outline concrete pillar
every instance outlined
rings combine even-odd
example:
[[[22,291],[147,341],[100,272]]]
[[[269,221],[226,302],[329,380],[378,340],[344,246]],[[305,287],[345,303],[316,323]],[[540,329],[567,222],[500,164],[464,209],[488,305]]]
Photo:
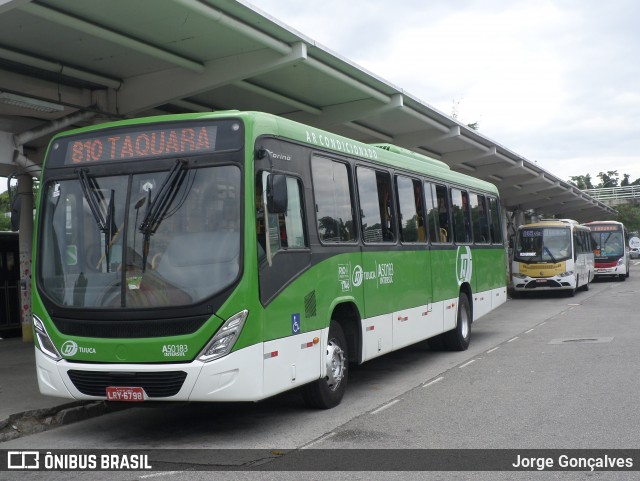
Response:
[[[20,293],[21,307],[22,340],[26,342],[33,342],[31,299],[32,257],[33,233],[34,220],[33,217],[33,180],[31,175],[27,174],[21,174],[17,176],[18,181],[17,194],[20,198],[21,205],[20,216],[19,243],[20,273],[20,277],[21,295]]]

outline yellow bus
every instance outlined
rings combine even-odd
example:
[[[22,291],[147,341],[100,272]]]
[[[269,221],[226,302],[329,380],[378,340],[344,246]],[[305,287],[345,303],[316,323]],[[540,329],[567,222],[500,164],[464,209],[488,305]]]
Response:
[[[588,228],[571,219],[551,219],[521,226],[517,230],[512,266],[512,287],[514,296],[529,292],[563,290],[572,297],[578,289],[588,290],[595,273],[594,260],[590,231]]]

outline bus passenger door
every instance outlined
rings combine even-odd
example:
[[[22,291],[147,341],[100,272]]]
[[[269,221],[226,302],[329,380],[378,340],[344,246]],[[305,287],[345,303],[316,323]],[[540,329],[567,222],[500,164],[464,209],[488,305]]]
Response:
[[[321,334],[313,319],[315,313],[310,310],[307,299],[315,296],[315,284],[307,281],[305,275],[311,265],[311,254],[304,224],[304,218],[302,181],[294,176],[263,173],[257,185],[257,204],[258,272],[260,299],[265,308],[263,332],[264,346],[264,395],[271,395],[318,378],[320,374],[320,344],[312,341]],[[279,189],[286,189],[286,209],[270,206],[274,212],[270,212],[266,198],[267,176],[278,176]],[[301,349],[302,344],[310,348]]]

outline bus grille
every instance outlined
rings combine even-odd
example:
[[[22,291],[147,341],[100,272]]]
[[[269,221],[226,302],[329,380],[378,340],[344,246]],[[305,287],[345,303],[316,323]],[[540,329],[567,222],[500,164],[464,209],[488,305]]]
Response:
[[[68,374],[75,387],[83,394],[93,396],[106,396],[106,389],[108,386],[129,387],[142,387],[149,398],[168,397],[173,396],[179,392],[188,373],[181,371],[155,372],[129,372],[125,373],[115,372],[108,372],[69,370]]]

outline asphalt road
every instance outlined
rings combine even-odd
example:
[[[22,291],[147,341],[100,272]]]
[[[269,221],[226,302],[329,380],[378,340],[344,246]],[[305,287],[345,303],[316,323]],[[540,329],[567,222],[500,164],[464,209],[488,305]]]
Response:
[[[329,411],[307,410],[298,392],[287,393],[259,403],[189,404],[134,408],[0,444],[0,449],[156,449],[211,449],[215,451],[154,451],[150,461],[172,472],[71,472],[21,473],[21,479],[350,479],[638,479],[634,472],[414,472],[410,451],[400,452],[398,458],[407,462],[406,468],[389,472],[366,471],[397,449],[510,449],[508,457],[532,449],[556,449],[555,455],[571,449],[611,450],[640,448],[639,376],[640,372],[640,268],[636,266],[627,282],[603,281],[593,283],[589,292],[578,292],[574,298],[542,294],[529,298],[512,300],[474,324],[471,348],[461,353],[432,351],[423,343],[353,368],[348,391],[341,405]],[[211,463],[241,463],[262,458],[263,451],[216,451],[255,449],[277,454],[302,448],[317,449],[340,469],[352,461],[358,472],[323,471],[326,467],[310,472],[188,472],[208,468]],[[360,448],[377,449],[378,459],[366,460],[347,451]],[[633,464],[640,470],[640,454]]]

